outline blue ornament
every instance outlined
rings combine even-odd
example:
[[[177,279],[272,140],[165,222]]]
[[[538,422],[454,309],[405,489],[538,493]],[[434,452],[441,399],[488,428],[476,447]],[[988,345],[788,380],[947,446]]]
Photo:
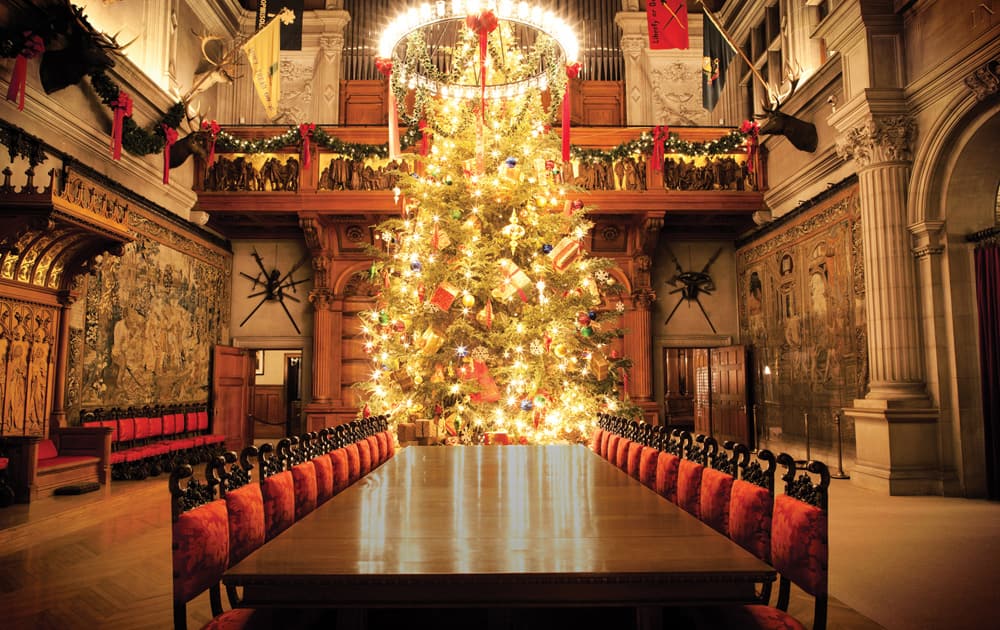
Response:
[[[412,261],[411,264],[411,269],[418,272],[422,270],[422,265],[423,264],[418,261]]]
[[[510,168],[514,168],[517,164],[517,160],[515,157],[511,156],[505,159],[505,164]]]
[[[520,408],[524,411],[530,411],[534,408],[534,404],[532,400],[528,399],[523,399],[520,404]]]
[[[541,247],[543,254],[548,254],[553,250],[553,246],[550,244],[543,244],[542,249]]]
[[[591,310],[588,313],[588,315],[592,321],[593,321],[598,319],[598,315],[597,311]]]

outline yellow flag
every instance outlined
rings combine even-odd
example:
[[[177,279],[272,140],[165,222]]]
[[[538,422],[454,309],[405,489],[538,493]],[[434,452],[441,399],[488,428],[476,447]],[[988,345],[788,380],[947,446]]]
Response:
[[[261,100],[268,117],[272,119],[277,118],[280,95],[280,19],[273,19],[241,47],[247,56],[252,74],[252,81]]]

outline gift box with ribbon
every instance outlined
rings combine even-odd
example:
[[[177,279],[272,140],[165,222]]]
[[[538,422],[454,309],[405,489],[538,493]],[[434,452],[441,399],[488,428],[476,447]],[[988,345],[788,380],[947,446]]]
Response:
[[[450,308],[460,291],[460,289],[447,281],[442,281],[435,290],[430,299],[430,303],[443,311],[447,312]]]
[[[579,240],[568,236],[561,239],[548,254],[552,261],[553,267],[556,271],[563,271],[579,257],[581,250],[581,246]]]
[[[495,289],[490,293],[498,299],[507,300],[516,294],[520,297],[523,302],[527,302],[527,291],[531,288],[532,284],[531,280],[523,270],[515,263],[509,259],[501,259],[499,262],[502,275],[501,285]]]
[[[441,330],[433,326],[427,328],[421,336],[415,340],[415,344],[420,348],[420,352],[425,356],[429,356],[433,355],[439,351],[443,345],[444,341],[444,335]]]

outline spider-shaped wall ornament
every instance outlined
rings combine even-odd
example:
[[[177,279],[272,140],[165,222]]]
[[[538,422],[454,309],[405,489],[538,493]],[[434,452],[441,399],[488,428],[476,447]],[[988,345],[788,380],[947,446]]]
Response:
[[[309,258],[308,253],[304,256],[283,276],[276,266],[269,271],[265,266],[261,256],[255,249],[252,254],[260,270],[256,276],[252,276],[244,272],[240,272],[240,275],[252,281],[251,293],[247,295],[248,300],[257,297],[261,298],[259,302],[240,324],[240,328],[249,321],[265,302],[274,301],[279,303],[291,322],[297,334],[301,334],[299,327],[285,303],[285,298],[298,303],[300,299],[289,294],[288,292],[296,293],[296,286],[308,281],[309,277],[297,280],[294,279],[294,274]]]
[[[711,295],[716,288],[714,282],[708,271],[722,251],[722,246],[712,255],[700,271],[684,271],[673,252],[668,246],[666,249],[676,268],[676,273],[664,282],[677,287],[667,294],[681,293],[677,303],[668,316],[664,325],[668,324],[671,319],[681,304],[686,301],[693,301],[697,303],[713,332],[718,333],[700,300],[700,294]]]

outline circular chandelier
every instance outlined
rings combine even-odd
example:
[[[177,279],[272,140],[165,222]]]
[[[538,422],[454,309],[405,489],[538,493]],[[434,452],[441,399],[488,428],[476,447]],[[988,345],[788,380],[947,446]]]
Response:
[[[410,35],[423,29],[441,23],[460,20],[465,21],[488,14],[497,21],[506,21],[526,26],[550,37],[558,47],[567,65],[575,64],[579,53],[579,46],[572,28],[556,14],[526,1],[502,0],[439,0],[411,8],[394,18],[383,32],[378,49],[378,58],[391,60],[397,47]],[[544,72],[522,80],[495,85],[463,85],[443,82],[416,72],[407,73],[405,68],[400,68],[399,81],[408,87],[422,89],[445,97],[470,99],[477,98],[495,99],[516,97],[534,89],[543,90],[548,89],[548,78]]]

